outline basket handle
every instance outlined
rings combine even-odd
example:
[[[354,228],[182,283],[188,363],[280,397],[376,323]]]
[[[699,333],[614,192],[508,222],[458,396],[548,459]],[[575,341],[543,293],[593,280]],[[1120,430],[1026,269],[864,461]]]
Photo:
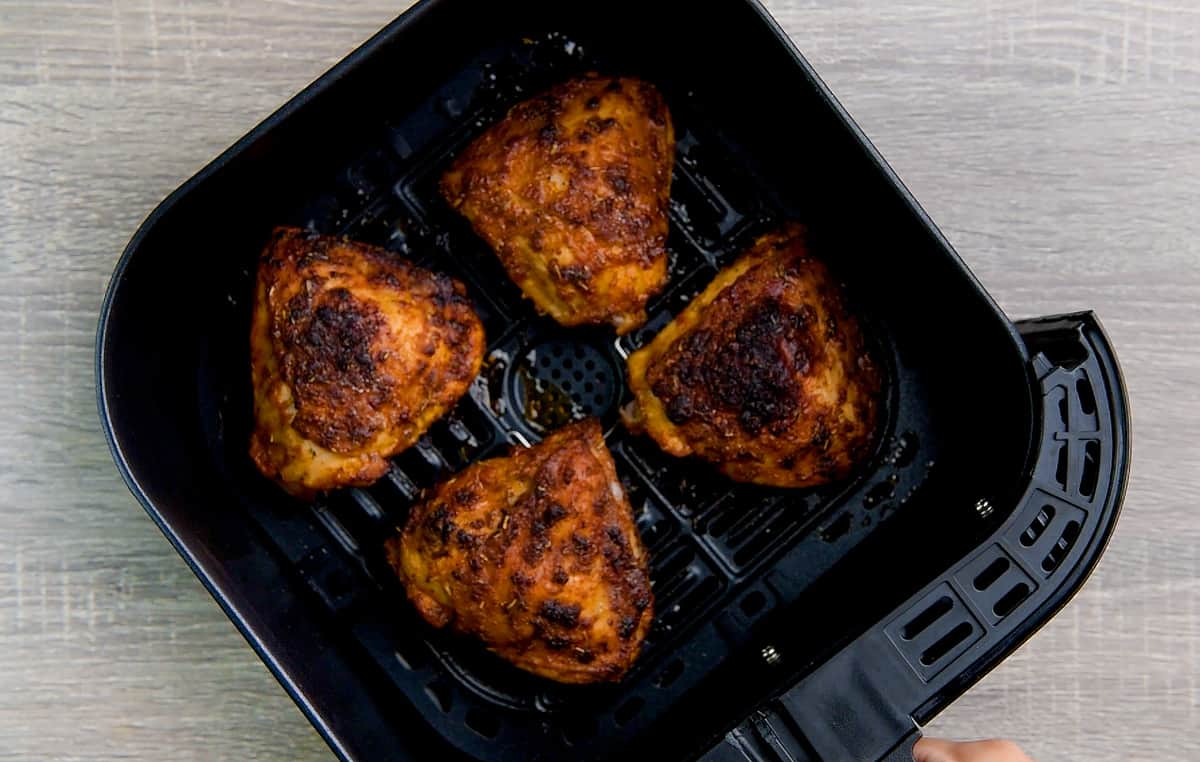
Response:
[[[1031,384],[1041,404],[1041,440],[1027,486],[1011,513],[982,544],[780,695],[763,705],[702,758],[707,762],[799,762],[804,760],[910,762],[920,727],[1018,647],[1057,612],[1083,584],[1103,552],[1117,520],[1124,494],[1130,453],[1128,396],[1112,347],[1094,313],[1084,312],[1021,321],[1016,324],[1028,351]]]

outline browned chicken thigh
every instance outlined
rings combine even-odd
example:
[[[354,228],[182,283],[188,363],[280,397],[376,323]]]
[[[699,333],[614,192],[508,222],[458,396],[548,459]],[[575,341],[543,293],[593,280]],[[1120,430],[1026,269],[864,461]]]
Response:
[[[274,233],[260,260],[251,329],[251,368],[256,422],[249,451],[259,470],[294,495],[310,499],[319,491],[345,485],[367,485],[384,474],[388,457],[407,448],[466,392],[481,364],[484,348],[483,328],[461,284],[449,277],[413,266],[385,250],[290,228],[280,228]]]
[[[622,334],[644,323],[646,302],[663,288],[667,280],[667,217],[674,152],[674,130],[666,104],[653,85],[634,79],[592,75],[567,81],[511,109],[505,117],[475,140],[457,159],[442,179],[441,189],[448,202],[470,221],[474,229],[496,252],[510,276],[539,309],[564,325],[610,323]]]
[[[713,463],[726,475],[738,481],[783,487],[813,486],[843,478],[868,454],[875,434],[880,378],[855,317],[848,309],[844,293],[823,263],[809,255],[802,226],[790,225],[758,239],[740,259],[724,269],[652,342],[627,358],[629,383],[636,400],[623,412],[629,428],[650,434],[666,452],[678,456],[696,455]]]
[[[474,464],[436,488],[428,499],[414,507],[401,534],[388,543],[388,557],[422,616],[437,628],[448,625],[482,640],[490,650],[522,669],[564,683],[615,681],[631,668],[653,618],[647,556],[597,421],[590,419],[560,429],[535,446]]]

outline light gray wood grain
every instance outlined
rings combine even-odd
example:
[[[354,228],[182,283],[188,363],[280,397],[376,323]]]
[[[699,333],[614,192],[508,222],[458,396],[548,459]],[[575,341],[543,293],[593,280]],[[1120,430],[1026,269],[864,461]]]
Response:
[[[1007,311],[1016,317],[1085,308],[1097,308],[1119,351],[1133,396],[1134,466],[1125,513],[1111,548],[1088,586],[1046,629],[933,723],[929,731],[960,736],[1009,735],[1042,760],[1200,759],[1200,390],[1200,64],[1200,9],[1189,0],[790,0],[776,0],[772,10]],[[99,434],[93,394],[92,343],[99,301],[115,258],[138,223],[163,195],[407,5],[403,2],[131,0],[0,2],[0,759],[87,758],[317,759],[329,752],[121,485]]]

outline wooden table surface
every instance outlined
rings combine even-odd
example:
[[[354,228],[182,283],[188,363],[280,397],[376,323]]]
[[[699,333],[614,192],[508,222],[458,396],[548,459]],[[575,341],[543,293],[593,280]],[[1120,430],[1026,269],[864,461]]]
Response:
[[[1200,759],[1200,262],[1200,5],[1188,0],[776,0],[773,11],[1009,314],[1018,317],[1094,307],[1112,336],[1128,376],[1135,430],[1134,463],[1125,512],[1108,553],[1084,591],[1043,631],[931,725],[932,732],[958,736],[1011,735],[1040,760]],[[315,0],[0,0],[0,759],[319,759],[329,751],[121,484],[99,431],[93,388],[93,340],[100,299],[117,256],[140,221],[166,193],[402,9],[405,2]]]

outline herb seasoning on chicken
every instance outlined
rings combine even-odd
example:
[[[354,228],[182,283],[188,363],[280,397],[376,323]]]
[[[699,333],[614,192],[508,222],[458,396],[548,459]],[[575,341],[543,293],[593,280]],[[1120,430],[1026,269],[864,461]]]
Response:
[[[654,616],[647,556],[598,422],[590,419],[559,429],[534,447],[514,449],[511,455],[475,463],[437,487],[428,499],[414,507],[400,535],[388,542],[388,557],[420,614],[435,627],[448,626],[479,638],[490,650],[524,670],[567,684],[619,680],[635,660]]]
[[[484,332],[462,285],[450,277],[413,266],[386,250],[290,228],[276,229],[260,260],[251,329],[251,368],[256,422],[249,452],[260,470],[293,494],[307,499],[333,487],[369,484],[387,472],[389,457],[409,447],[466,392],[483,362]]]
[[[695,455],[714,464],[733,480],[782,487],[814,486],[844,478],[869,452],[874,439],[881,381],[856,318],[849,310],[844,293],[824,264],[809,254],[802,226],[791,224],[758,239],[743,256],[717,274],[712,283],[646,346],[627,358],[629,383],[635,399],[623,412],[627,427],[647,433],[668,453],[677,456]]]
[[[674,134],[670,114],[662,97],[652,85],[635,79],[591,75],[567,81],[513,108],[462,153],[442,179],[441,190],[448,202],[469,220],[477,234],[493,248],[511,277],[536,306],[563,325],[610,323],[623,335],[644,323],[646,302],[667,283],[667,218],[674,153]]]

